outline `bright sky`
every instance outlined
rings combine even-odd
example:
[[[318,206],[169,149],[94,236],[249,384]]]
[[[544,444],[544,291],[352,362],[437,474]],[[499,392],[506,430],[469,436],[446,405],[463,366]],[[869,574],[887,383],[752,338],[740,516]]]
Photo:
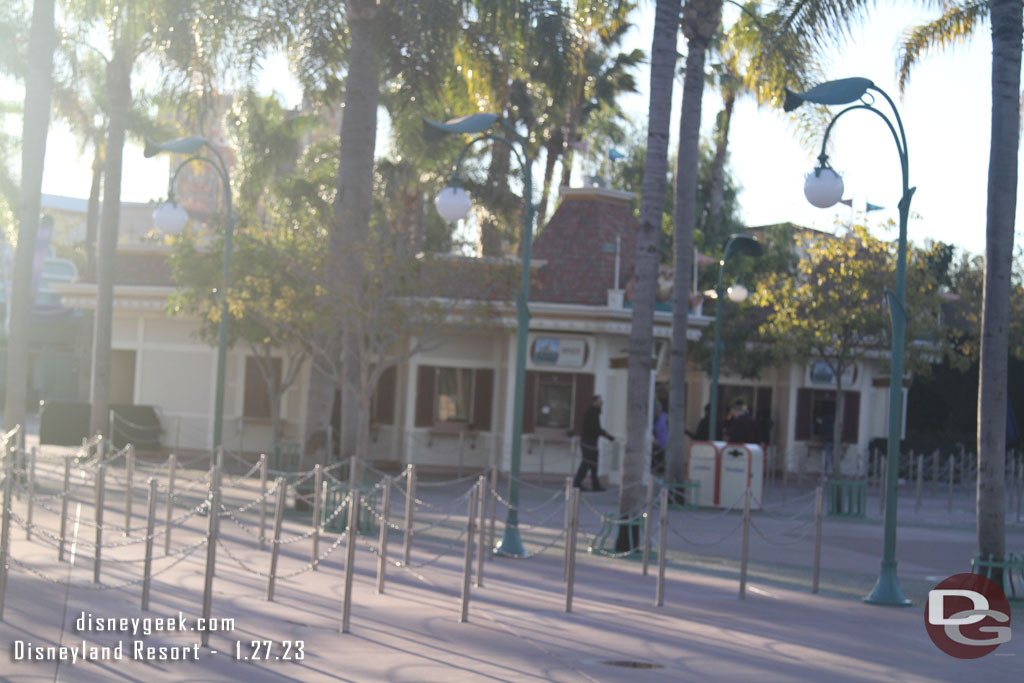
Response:
[[[918,188],[910,208],[921,218],[911,220],[908,230],[911,242],[922,243],[927,239],[955,243],[974,253],[983,253],[985,240],[986,198],[991,102],[991,42],[988,23],[971,43],[929,57],[914,70],[903,99],[899,99],[895,76],[895,62],[902,31],[935,15],[901,4],[896,8],[881,4],[840,51],[827,78],[867,77],[896,100],[908,137],[910,185]],[[752,100],[737,103],[731,130],[730,161],[734,175],[743,189],[739,199],[747,225],[758,225],[788,221],[825,230],[833,230],[837,219],[847,224],[851,210],[842,205],[826,210],[816,209],[806,202],[802,191],[804,176],[815,166],[821,139],[814,141],[814,150],[803,148],[783,113],[759,108]],[[883,121],[869,112],[851,112],[837,124],[830,137],[830,163],[844,178],[847,197],[853,196],[856,207],[867,201],[887,208],[870,214],[872,224],[889,219],[898,220],[897,204],[902,186],[899,160],[894,141]],[[630,45],[650,51],[654,4],[645,2]],[[723,102],[717,92],[706,89],[703,104],[703,129],[708,133]],[[643,73],[643,93],[628,105],[645,121],[649,74]],[[1024,228],[1024,208],[1018,203],[1017,225]],[[678,118],[681,84],[677,83],[674,113]]]
[[[931,16],[915,8],[880,6],[837,56],[829,78],[861,76],[871,79],[896,100],[906,129],[910,156],[910,183],[917,186],[911,209],[921,217],[910,222],[910,239],[918,243],[931,239],[955,243],[975,253],[983,252],[985,236],[986,192],[990,120],[990,65],[991,41],[987,26],[971,43],[926,59],[914,72],[905,97],[900,101],[895,82],[895,55],[903,30]],[[826,230],[834,229],[835,220],[850,221],[850,210],[840,205],[837,211],[811,208],[802,195],[803,176],[813,168],[820,140],[812,151],[801,146],[783,113],[759,108],[749,100],[736,105],[730,144],[732,170],[743,189],[740,199],[745,221],[751,225],[789,221]],[[831,163],[844,177],[848,194],[861,206],[865,200],[887,208],[871,214],[872,222],[897,217],[896,205],[901,187],[899,162],[893,140],[883,122],[872,114],[856,112],[844,117],[832,133]],[[43,192],[88,197],[90,152],[80,157],[78,144],[65,129],[51,128]],[[124,155],[123,201],[145,201],[165,196],[168,170],[166,159],[143,160],[140,147],[128,146]],[[649,53],[654,3],[643,3],[628,48],[640,47]],[[264,79],[268,89],[286,92],[288,102],[296,98],[295,87],[281,64],[270,65]],[[638,76],[643,92],[625,102],[637,122],[645,122],[649,73],[644,69]],[[708,131],[722,101],[715,91],[704,91],[704,127]],[[1024,226],[1024,208],[1018,204],[1018,225]],[[680,89],[677,84],[675,114],[678,118]]]

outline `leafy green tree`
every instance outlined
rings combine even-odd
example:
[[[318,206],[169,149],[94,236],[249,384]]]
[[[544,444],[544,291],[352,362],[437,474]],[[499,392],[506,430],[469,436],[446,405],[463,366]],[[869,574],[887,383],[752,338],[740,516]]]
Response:
[[[798,247],[805,254],[799,261],[796,277],[770,273],[755,292],[754,303],[772,311],[762,326],[763,335],[774,341],[777,357],[801,363],[819,359],[828,366],[835,380],[835,418],[832,442],[840,445],[844,412],[843,374],[855,364],[889,349],[889,316],[885,293],[895,286],[895,244],[874,238],[863,226],[856,226],[847,237],[804,236]],[[940,305],[934,275],[922,266],[923,260],[915,259],[908,271],[907,302],[908,338],[924,344],[908,344],[907,370],[927,371],[930,362],[942,354],[942,346],[938,313]],[[832,461],[837,467],[839,457]]]
[[[233,182],[238,200],[230,285],[227,290],[231,344],[245,344],[256,362],[267,388],[274,443],[282,441],[280,406],[282,395],[293,385],[311,353],[309,341],[320,329],[319,296],[310,274],[323,272],[326,259],[322,248],[331,211],[330,197],[337,172],[337,158],[331,154],[335,141],[317,129],[318,117],[286,111],[274,98],[261,98],[249,93],[237,102],[227,116],[236,159]],[[169,259],[172,275],[179,288],[168,304],[169,312],[198,316],[200,338],[214,345],[217,341],[222,310],[218,290],[222,275],[223,235],[186,232],[173,240],[174,247]],[[306,147],[306,135],[323,135],[320,140]]]

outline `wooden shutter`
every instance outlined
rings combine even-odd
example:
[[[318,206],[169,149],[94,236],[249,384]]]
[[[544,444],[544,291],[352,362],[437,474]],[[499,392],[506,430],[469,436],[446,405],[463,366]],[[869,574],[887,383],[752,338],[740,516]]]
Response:
[[[474,397],[472,411],[472,426],[474,430],[487,432],[491,430],[491,422],[494,378],[494,371],[490,369],[476,369],[474,373]]]
[[[523,434],[534,433],[536,401],[536,387],[537,373],[533,371],[526,371],[524,390],[523,427]]]
[[[375,409],[374,422],[383,425],[393,425],[395,420],[395,404],[396,392],[397,370],[395,366],[391,366],[381,374],[375,392]]]
[[[766,415],[771,416],[772,408],[772,391],[771,387],[758,387],[756,390],[756,409],[753,416],[758,417],[762,415]]]
[[[806,441],[810,439],[812,434],[811,425],[811,412],[813,393],[813,389],[798,388],[797,404],[794,441]]]
[[[577,373],[575,376],[575,389],[574,410],[572,420],[571,429],[572,433],[578,435],[582,426],[582,417],[587,408],[591,403],[594,393],[594,375],[589,373]]]
[[[269,388],[260,365],[260,359],[249,355],[246,359],[243,411],[244,417],[267,419],[271,418],[271,399],[269,395]],[[277,384],[280,385],[282,364],[280,358],[272,358],[271,363]]]
[[[859,429],[859,412],[860,392],[856,391],[845,391],[844,396],[843,431],[841,438],[842,442],[847,443],[856,443]]]
[[[432,427],[434,422],[435,378],[436,370],[434,366],[420,365],[417,370],[416,401],[415,420],[413,424],[417,427]]]

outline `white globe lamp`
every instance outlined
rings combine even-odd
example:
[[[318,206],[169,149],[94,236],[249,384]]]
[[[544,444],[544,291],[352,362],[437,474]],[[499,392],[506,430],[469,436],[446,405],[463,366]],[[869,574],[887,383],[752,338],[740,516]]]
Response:
[[[439,215],[447,222],[454,222],[466,217],[471,207],[471,202],[469,194],[461,187],[453,185],[445,188],[440,192],[435,200],[435,205]]]
[[[819,208],[829,208],[841,200],[844,190],[844,184],[841,176],[828,166],[819,166],[806,176],[804,191],[805,196],[812,205]]]
[[[161,232],[167,234],[179,234],[184,228],[188,221],[188,213],[183,207],[173,200],[170,200],[159,205],[153,212],[153,225]]]
[[[727,297],[733,302],[740,303],[746,300],[749,294],[748,289],[743,284],[737,283],[727,288]]]

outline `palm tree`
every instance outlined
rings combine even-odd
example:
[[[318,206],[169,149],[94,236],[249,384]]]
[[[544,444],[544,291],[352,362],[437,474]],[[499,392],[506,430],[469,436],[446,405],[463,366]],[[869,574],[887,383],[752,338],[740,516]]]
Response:
[[[687,42],[687,51],[675,178],[676,182],[674,223],[675,243],[673,302],[673,332],[671,345],[669,414],[677,417],[671,421],[669,450],[666,456],[667,471],[674,481],[685,480],[685,466],[683,442],[684,431],[688,315],[693,249],[693,232],[696,219],[696,196],[697,192],[701,110],[705,77],[706,53],[721,20],[722,0],[687,0],[683,9],[682,30]]]
[[[641,228],[637,238],[633,311],[628,357],[626,442],[619,512],[625,515],[633,514],[640,508],[643,499],[642,476],[647,461],[646,436],[650,430],[648,393],[650,385],[652,338],[660,237],[666,190],[667,160],[672,93],[677,52],[676,46],[681,7],[681,0],[657,0],[651,54],[650,98],[647,149],[644,172],[641,215]]]
[[[1003,557],[1005,552],[1005,509],[1004,488],[1008,353],[1008,328],[1017,188],[1020,120],[1019,99],[1021,83],[1023,4],[1018,0],[991,0],[991,17],[993,48],[992,71],[992,108],[984,287],[978,397],[978,441],[977,524],[978,548],[982,556]]]
[[[374,165],[378,106],[384,86],[391,90],[394,103],[404,98],[409,106],[425,93],[433,92],[441,81],[437,73],[447,73],[453,36],[460,27],[459,7],[450,3],[349,0],[341,5],[325,0],[264,0],[260,5],[260,19],[248,48],[251,65],[255,66],[271,47],[283,45],[290,53],[307,94],[333,104],[342,98],[344,107],[340,130],[338,175],[333,213],[328,231],[328,261],[323,284],[329,290],[357,299],[364,280],[364,257],[373,206]],[[341,454],[366,457],[369,438],[369,420],[361,418],[361,394],[367,393],[364,378],[369,359],[361,357],[358,330],[346,328],[339,319],[335,328],[321,332],[313,341],[315,363],[308,390],[302,467],[307,467],[326,458],[327,433],[336,387],[342,388]]]
[[[616,103],[622,93],[636,92],[636,82],[632,72],[646,58],[642,50],[615,53],[614,49],[632,26],[625,19],[634,5],[626,2],[617,8],[609,8],[605,2],[594,3],[578,3],[574,19],[576,39],[570,44],[570,54],[566,55],[568,82],[561,86],[553,84],[556,96],[551,100],[556,106],[548,130],[544,131],[545,167],[537,218],[538,227],[544,225],[556,162],[562,162],[562,186],[569,186],[573,160],[573,146],[593,115],[607,109],[615,119],[625,116]],[[568,93],[568,98],[559,93]]]
[[[34,0],[28,50],[28,71],[25,78],[25,100],[23,120],[21,182],[19,197],[19,229],[12,290],[7,303],[11,307],[8,339],[6,389],[4,417],[7,429],[24,423],[27,397],[28,322],[31,305],[31,285],[36,238],[40,217],[41,187],[51,105],[53,55],[55,43],[54,0]]]

